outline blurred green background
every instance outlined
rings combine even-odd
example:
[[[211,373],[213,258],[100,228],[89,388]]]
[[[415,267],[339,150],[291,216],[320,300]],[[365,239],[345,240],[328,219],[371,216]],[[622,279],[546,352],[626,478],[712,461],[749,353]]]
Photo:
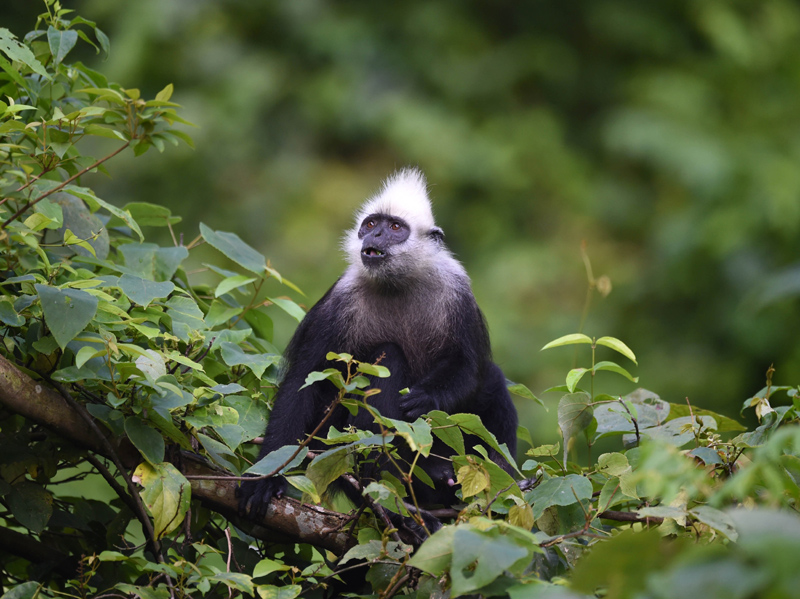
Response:
[[[776,383],[800,383],[800,4],[793,0],[529,1],[416,1],[394,2],[299,0],[86,0],[63,3],[99,25],[112,39],[108,59],[84,50],[84,59],[124,86],[138,86],[150,97],[170,82],[187,118],[196,123],[194,152],[186,147],[120,158],[108,165],[113,177],[85,181],[111,202],[148,201],[168,205],[185,219],[181,226],[188,243],[200,222],[237,233],[308,294],[299,300],[310,307],[332,283],[345,266],[337,244],[355,209],[395,168],[417,164],[428,176],[437,217],[453,250],[466,266],[490,326],[496,358],[511,379],[525,383],[536,393],[562,382],[576,355],[569,347],[539,353],[546,341],[578,330],[588,284],[579,248],[584,240],[596,275],[608,275],[614,287],[608,298],[595,297],[583,332],[620,337],[638,354],[638,368],[612,353],[597,356],[619,361],[665,399],[736,414],[744,399],[761,388],[769,364],[777,366]],[[34,0],[1,0],[0,24],[22,36],[43,6]],[[555,412],[525,407],[523,420],[551,422]],[[635,386],[610,380],[607,392],[626,393]],[[278,344],[289,338],[293,323],[280,322]],[[584,366],[590,357],[585,348],[577,357]]]

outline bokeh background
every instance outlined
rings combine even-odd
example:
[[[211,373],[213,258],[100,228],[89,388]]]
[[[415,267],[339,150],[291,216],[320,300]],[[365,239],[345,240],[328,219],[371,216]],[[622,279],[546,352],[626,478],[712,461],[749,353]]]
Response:
[[[168,205],[185,219],[180,226],[188,241],[196,235],[198,222],[238,233],[307,293],[294,299],[311,306],[345,266],[337,244],[356,207],[395,168],[416,164],[427,174],[438,220],[453,250],[466,266],[490,326],[496,358],[511,379],[525,383],[536,393],[562,382],[576,355],[570,348],[539,352],[550,339],[579,330],[588,285],[580,249],[584,241],[596,276],[608,275],[614,289],[605,299],[595,294],[583,332],[620,337],[637,353],[639,366],[617,359],[664,399],[737,414],[744,400],[763,386],[768,366],[776,364],[775,383],[800,383],[800,4],[792,0],[728,0],[454,1],[408,0],[400,2],[297,0],[67,0],[63,4],[97,23],[112,38],[107,59],[84,49],[83,59],[123,86],[138,87],[149,97],[171,82],[186,117],[200,126],[190,132],[197,145],[117,159],[108,166],[114,178],[86,181],[111,202],[148,201]],[[22,36],[43,6],[34,0],[1,0],[0,24]],[[551,423],[554,414],[521,404],[526,424]],[[293,324],[278,322],[279,345],[290,336]],[[635,386],[608,381],[608,392],[625,393]],[[576,356],[584,366],[590,357],[585,350]]]

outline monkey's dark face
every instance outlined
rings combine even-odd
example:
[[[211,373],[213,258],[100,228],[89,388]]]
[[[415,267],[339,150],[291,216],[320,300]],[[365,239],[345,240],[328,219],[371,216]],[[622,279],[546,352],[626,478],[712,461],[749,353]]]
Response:
[[[411,231],[409,225],[401,218],[383,214],[371,214],[363,220],[357,236],[362,241],[361,256],[363,265],[368,268],[378,267],[391,258],[394,247],[405,242],[409,238]]]

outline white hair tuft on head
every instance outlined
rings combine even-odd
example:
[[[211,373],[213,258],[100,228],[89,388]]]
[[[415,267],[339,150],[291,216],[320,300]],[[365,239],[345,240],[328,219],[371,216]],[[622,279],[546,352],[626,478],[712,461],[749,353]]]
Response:
[[[428,231],[435,226],[430,200],[427,193],[427,182],[422,172],[416,168],[403,168],[387,178],[378,194],[367,200],[356,215],[356,227],[370,214],[386,214],[398,217],[404,220],[413,228],[419,231]]]

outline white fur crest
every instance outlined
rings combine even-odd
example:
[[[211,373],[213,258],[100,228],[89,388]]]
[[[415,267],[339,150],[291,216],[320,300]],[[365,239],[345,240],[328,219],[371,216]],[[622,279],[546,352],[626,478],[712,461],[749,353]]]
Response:
[[[356,230],[367,215],[379,213],[392,215],[404,219],[417,233],[425,233],[435,226],[430,200],[427,193],[427,183],[422,172],[416,168],[405,168],[398,171],[386,179],[379,193],[366,201],[356,216]]]

